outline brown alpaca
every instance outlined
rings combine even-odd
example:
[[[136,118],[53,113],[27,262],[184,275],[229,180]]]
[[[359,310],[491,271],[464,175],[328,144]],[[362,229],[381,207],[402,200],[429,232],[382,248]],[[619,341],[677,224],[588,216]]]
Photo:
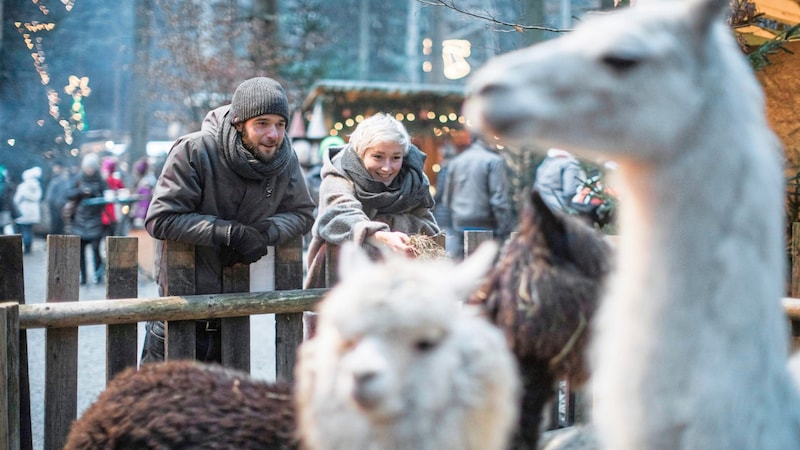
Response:
[[[73,425],[64,450],[95,449],[215,449],[221,448],[244,449],[295,449],[300,447],[295,432],[295,414],[290,387],[256,380],[242,372],[225,369],[220,366],[190,361],[174,361],[166,363],[145,364],[138,370],[130,368],[116,376],[98,398]]]
[[[581,386],[590,376],[585,355],[590,327],[601,293],[603,283],[611,268],[611,249],[603,235],[576,217],[550,210],[535,190],[524,205],[519,231],[508,243],[498,263],[489,274],[486,283],[470,298],[469,303],[482,305],[491,321],[504,330],[507,341],[519,363],[524,389],[519,429],[515,441],[516,447],[534,449],[539,439],[540,424],[544,407],[554,396],[554,381],[567,378],[573,387]]]

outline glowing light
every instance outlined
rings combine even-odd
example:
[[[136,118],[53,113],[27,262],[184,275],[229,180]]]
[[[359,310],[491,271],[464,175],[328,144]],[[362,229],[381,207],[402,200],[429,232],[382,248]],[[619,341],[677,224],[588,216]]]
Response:
[[[355,121],[358,123],[362,122],[364,120],[364,116],[360,114],[355,117]]]
[[[431,166],[431,170],[435,173],[439,173],[441,171],[441,167],[440,164],[434,164]]]
[[[424,38],[422,42],[423,48],[423,54],[426,55],[430,55],[432,52],[432,47],[433,43],[431,39],[429,38]]]
[[[342,130],[344,126],[343,125],[341,122],[336,122],[334,125],[334,129],[338,130]]]
[[[446,123],[447,121],[448,120],[446,115],[443,114],[439,116],[439,121],[442,123]]]
[[[436,113],[432,111],[428,111],[426,115],[427,119],[432,120],[436,118]]]
[[[459,79],[468,75],[471,70],[470,64],[465,59],[471,55],[471,43],[467,40],[450,39],[442,41],[442,56],[444,64],[443,75],[449,79]]]
[[[450,121],[455,121],[457,118],[457,114],[453,112],[452,112],[448,114],[448,117]]]
[[[396,113],[395,118],[399,121],[403,121],[404,119],[404,115],[401,113]]]
[[[15,144],[15,139],[11,138],[7,140],[8,145],[13,147]]]
[[[427,61],[422,63],[422,70],[427,73],[428,73],[432,71],[432,63]]]
[[[414,121],[416,117],[414,113],[409,113],[407,114],[406,115],[406,120],[410,122]]]
[[[353,118],[349,118],[345,120],[345,125],[348,127],[353,127],[355,124],[355,120],[351,119]]]

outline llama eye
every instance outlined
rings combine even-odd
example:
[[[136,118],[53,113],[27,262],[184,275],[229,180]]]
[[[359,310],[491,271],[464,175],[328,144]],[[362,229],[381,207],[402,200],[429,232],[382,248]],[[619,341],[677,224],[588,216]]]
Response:
[[[637,65],[639,61],[635,58],[611,54],[613,55],[606,55],[600,60],[606,65],[618,72],[625,72],[631,69]]]
[[[430,338],[424,338],[416,341],[414,346],[417,351],[423,352],[427,352],[435,348],[438,343],[438,340]]]

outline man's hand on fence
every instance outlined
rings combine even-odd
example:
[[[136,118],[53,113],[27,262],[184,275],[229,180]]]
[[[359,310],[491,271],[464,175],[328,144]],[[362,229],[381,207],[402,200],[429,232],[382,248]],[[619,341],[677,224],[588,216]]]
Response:
[[[256,228],[232,221],[217,220],[214,227],[214,243],[223,247],[221,258],[224,265],[229,265],[238,262],[246,264],[253,263],[268,253],[268,243],[266,237],[259,232]]]

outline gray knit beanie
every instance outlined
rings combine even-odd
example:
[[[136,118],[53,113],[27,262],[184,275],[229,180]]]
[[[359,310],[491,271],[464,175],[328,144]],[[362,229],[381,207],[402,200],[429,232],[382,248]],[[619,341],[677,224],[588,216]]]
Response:
[[[231,121],[243,122],[254,117],[266,114],[276,114],[282,116],[289,123],[289,112],[288,101],[283,87],[276,81],[267,77],[255,77],[241,83],[234,92],[231,104]]]

